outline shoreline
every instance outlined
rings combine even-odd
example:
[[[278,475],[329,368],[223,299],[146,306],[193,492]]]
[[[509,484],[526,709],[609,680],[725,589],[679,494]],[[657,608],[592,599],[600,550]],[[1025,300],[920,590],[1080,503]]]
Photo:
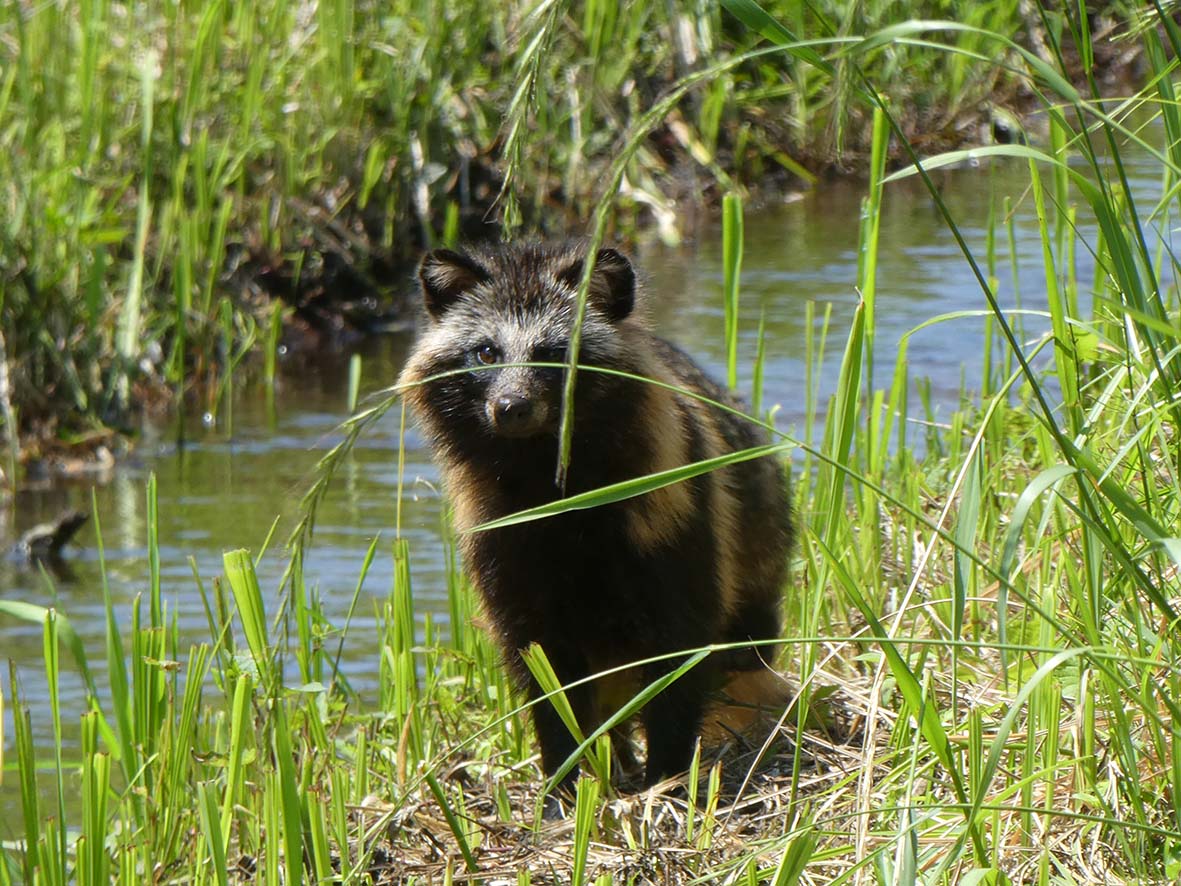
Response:
[[[399,67],[379,38],[387,24],[357,15],[354,37],[343,45],[305,21],[286,22],[292,36],[325,53],[325,88],[338,90],[332,103],[297,76],[249,85],[259,56],[242,43],[250,19],[221,21],[222,69],[210,83],[194,81],[180,24],[120,19],[128,11],[116,3],[94,27],[108,36],[126,26],[153,45],[158,68],[136,67],[117,52],[102,56],[89,83],[96,107],[131,114],[121,125],[94,117],[91,105],[41,106],[38,96],[53,83],[21,79],[13,96],[12,164],[0,168],[0,191],[19,195],[34,181],[12,240],[0,240],[4,314],[8,383],[0,399],[13,408],[21,462],[37,457],[84,458],[93,438],[122,437],[114,452],[134,442],[137,415],[218,387],[242,360],[267,362],[281,335],[290,349],[338,348],[411,321],[404,283],[417,255],[429,245],[501,236],[503,217],[543,237],[582,233],[599,193],[601,174],[630,125],[681,77],[760,44],[723,12],[694,21],[681,14],[629,12],[617,20],[545,21],[521,18],[503,30],[481,15],[462,24],[484,40],[465,57],[464,78],[431,56],[426,70]],[[749,192],[752,204],[837,179],[863,178],[868,168],[870,112],[852,99],[837,40],[829,46],[831,74],[788,64],[789,75],[771,76],[761,62],[748,60],[689,93],[643,142],[615,205],[612,237],[619,243],[692,213],[713,213],[730,186]],[[1021,120],[1034,124],[1037,98],[1023,77],[1000,69],[1021,61],[1012,48],[981,62],[970,55],[984,38],[965,32],[938,36],[965,41],[961,53],[887,44],[914,63],[904,71],[881,49],[860,62],[888,79],[877,87],[893,98],[901,127],[920,154],[1017,137]],[[1144,73],[1140,45],[1107,39],[1118,25],[1097,20],[1093,68],[1098,89],[1113,90]],[[387,77],[437,75],[447,104],[436,110],[407,94],[405,108],[357,73],[371,70]],[[38,147],[48,126],[90,126],[92,144],[63,143],[62,166]],[[41,51],[48,66],[71,46],[39,33],[40,13],[25,24],[14,50]],[[1037,19],[1026,10],[1011,22],[1018,43],[1056,64]],[[96,201],[107,209],[88,226],[46,224],[55,216],[83,218]],[[1068,41],[1060,61],[1068,79],[1087,81]],[[407,35],[434,49],[466,31]],[[551,39],[543,58],[529,56],[529,34]],[[149,87],[156,111],[136,118],[136,102]],[[542,65],[524,82],[514,66],[524,57]],[[639,39],[647,28],[668,41],[650,46]],[[515,99],[525,85],[536,90],[532,105]],[[905,156],[893,141],[889,165]],[[316,114],[337,121],[324,133]],[[415,117],[399,124],[394,111]]]

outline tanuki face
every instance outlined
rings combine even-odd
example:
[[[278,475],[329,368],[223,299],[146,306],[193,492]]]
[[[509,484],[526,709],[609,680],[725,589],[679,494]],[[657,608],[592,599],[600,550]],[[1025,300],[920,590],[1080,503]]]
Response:
[[[564,369],[560,367],[519,364],[564,364],[576,307],[575,296],[584,261],[576,252],[531,251],[527,248],[508,254],[465,255],[441,249],[427,255],[418,271],[430,324],[416,352],[415,375],[425,378],[451,372],[426,384],[427,391],[413,397],[437,419],[433,422],[446,438],[448,427],[470,439],[472,435],[509,441],[555,437],[558,428]],[[634,301],[634,275],[627,260],[614,250],[601,250],[593,276],[579,357],[580,366],[616,365],[620,356],[615,325],[629,317]],[[594,372],[579,377],[578,392],[581,399],[607,397],[619,382]]]

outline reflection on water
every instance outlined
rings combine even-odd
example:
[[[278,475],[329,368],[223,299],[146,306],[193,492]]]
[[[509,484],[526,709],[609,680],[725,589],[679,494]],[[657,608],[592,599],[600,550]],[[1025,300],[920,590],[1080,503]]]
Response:
[[[194,569],[209,588],[225,551],[245,546],[257,552],[278,520],[269,551],[259,564],[261,587],[273,595],[286,565],[282,545],[292,527],[318,458],[342,437],[337,426],[346,416],[347,359],[287,366],[273,403],[258,389],[242,392],[235,402],[233,436],[189,422],[187,443],[178,446],[174,432],[148,431],[133,462],[119,466],[110,482],[93,489],[102,528],[109,582],[121,615],[148,586],[146,479],[153,472],[158,481],[160,558],[164,596],[185,642],[209,640],[204,610],[193,578]],[[747,388],[759,316],[765,314],[767,350],[764,405],[780,404],[779,427],[802,433],[806,302],[832,306],[831,338],[819,379],[821,405],[832,391],[846,328],[856,304],[857,233],[862,186],[838,182],[790,203],[748,214],[740,339]],[[925,319],[947,312],[987,307],[974,277],[921,185],[913,180],[889,185],[883,207],[878,282],[876,385],[888,384],[900,337]],[[345,462],[318,514],[314,544],[305,573],[318,588],[328,618],[340,624],[349,605],[365,550],[375,534],[393,539],[399,413],[394,409],[364,437]],[[695,354],[718,375],[723,367],[721,238],[715,230],[676,250],[650,246],[636,257],[645,274],[650,316],[657,329]],[[989,196],[1009,196],[1016,206],[1017,273],[1025,307],[1045,309],[1041,257],[1023,163],[945,172],[942,191],[971,248],[983,264]],[[73,577],[57,582],[11,561],[0,561],[0,598],[57,606],[74,621],[101,686],[105,684],[102,593],[94,526],[87,525],[71,550]],[[409,537],[417,608],[446,625],[444,560],[439,531],[442,507],[434,470],[411,429],[402,532]],[[911,377],[928,377],[945,415],[956,402],[962,379],[974,388],[981,368],[982,320],[946,323],[916,334],[910,345]],[[34,732],[42,750],[52,745],[39,627],[0,617],[0,658],[15,661],[24,699],[32,703]],[[373,699],[378,661],[373,598],[386,595],[393,579],[388,543],[369,573],[344,654],[352,686]],[[13,510],[16,526],[0,526],[0,532],[10,536],[69,507],[90,509],[91,487],[75,485],[20,493]],[[402,334],[368,344],[363,352],[365,389],[375,391],[393,382],[410,341]],[[66,740],[73,746],[83,699],[81,681],[63,658]],[[1002,305],[1015,304],[1005,238],[998,230],[998,273]],[[0,784],[0,821],[16,821],[15,778]],[[14,759],[10,703],[5,710],[5,758]],[[1078,279],[1090,280],[1093,272],[1087,250],[1079,249]],[[0,838],[11,836],[9,825],[0,823]],[[1027,322],[1030,336],[1045,326]]]

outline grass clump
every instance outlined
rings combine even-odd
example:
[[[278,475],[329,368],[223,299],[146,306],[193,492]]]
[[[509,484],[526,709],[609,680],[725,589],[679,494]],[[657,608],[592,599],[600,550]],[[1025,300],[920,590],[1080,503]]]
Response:
[[[79,761],[46,761],[53,795],[41,795],[19,679],[10,680],[22,817],[0,860],[0,882],[157,879],[382,882],[473,879],[536,882],[1166,883],[1176,881],[1181,779],[1181,657],[1176,632],[1181,498],[1176,440],[1180,303],[1169,235],[1177,209],[1179,114],[1172,85],[1181,36],[1168,18],[1138,35],[1155,74],[1146,90],[1121,103],[1100,99],[1088,20],[1068,16],[1049,28],[1043,54],[1022,50],[999,34],[967,29],[981,45],[1016,55],[1050,122],[1046,145],[991,148],[992,155],[1028,165],[1048,284],[1047,335],[1029,342],[1001,307],[995,254],[975,255],[934,186],[929,189],[979,283],[993,349],[983,356],[983,388],[945,423],[930,425],[924,455],[904,445],[913,413],[904,339],[892,379],[874,379],[878,206],[890,198],[889,151],[913,151],[868,62],[958,27],[918,22],[818,46],[793,39],[789,23],[748,2],[727,6],[771,42],[717,66],[809,64],[829,77],[841,63],[871,122],[870,167],[857,285],[863,297],[845,340],[840,378],[818,443],[805,442],[796,489],[802,533],[785,632],[796,701],[768,748],[733,741],[725,752],[702,751],[687,785],[693,804],[668,793],[627,795],[593,772],[610,750],[587,736],[589,764],[566,823],[543,824],[531,737],[486,636],[471,627],[472,595],[451,560],[448,635],[429,619],[416,630],[406,542],[394,543],[395,584],[382,606],[379,708],[366,714],[338,675],[336,652],[348,633],[329,624],[302,570],[317,503],[343,450],[397,401],[392,398],[355,417],[309,496],[278,615],[258,585],[249,553],[232,552],[208,594],[209,640],[184,651],[159,590],[158,562],[125,630],[108,604],[109,699],[92,686]],[[4,603],[0,611],[42,623],[54,730],[61,731],[54,696],[62,644],[84,666],[60,613]],[[1140,206],[1119,161],[1130,142],[1159,158],[1163,198]],[[1132,122],[1143,105],[1155,109],[1168,139],[1162,151]],[[638,122],[613,172],[621,174],[663,108]],[[83,780],[83,812],[71,817],[63,793],[76,768]],[[1073,262],[1079,246],[1095,255],[1095,279],[1079,280]],[[952,153],[894,173],[897,178],[965,159]],[[1081,58],[1083,88],[1071,84],[1069,45]],[[987,208],[993,243],[1006,221]],[[358,593],[377,550],[359,566]]]

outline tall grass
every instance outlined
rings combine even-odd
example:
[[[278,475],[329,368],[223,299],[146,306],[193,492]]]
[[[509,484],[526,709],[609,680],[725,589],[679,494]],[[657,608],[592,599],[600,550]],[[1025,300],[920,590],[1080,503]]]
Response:
[[[223,579],[199,588],[209,617],[209,640],[183,651],[159,584],[158,536],[150,519],[148,595],[123,619],[106,596],[109,691],[89,685],[79,761],[31,745],[30,718],[45,715],[60,732],[60,647],[88,675],[86,656],[61,613],[0,600],[0,613],[43,625],[49,711],[31,711],[12,673],[4,702],[12,710],[21,818],[0,856],[0,883],[170,879],[226,881],[229,873],[266,882],[515,876],[518,882],[627,883],[648,878],[717,883],[973,883],[1174,882],[1181,835],[1181,714],[1176,592],[1181,545],[1173,530],[1181,513],[1176,431],[1179,360],[1177,260],[1169,245],[1180,167],[1173,142],[1163,151],[1129,121],[1138,104],[1155,103],[1167,134],[1181,131],[1171,82],[1181,37],[1168,22],[1139,34],[1155,76],[1146,92],[1127,102],[1102,101],[1094,85],[1088,20],[1045,22],[1046,58],[1017,48],[1002,35],[960,23],[907,22],[874,34],[853,18],[823,20],[830,42],[798,41],[799,21],[747,1],[725,6],[769,44],[680,81],[685,90],[735,66],[783,67],[786,82],[832,77],[873,122],[857,281],[863,299],[845,335],[840,375],[819,440],[777,441],[774,447],[804,449],[795,492],[801,540],[786,609],[788,662],[797,697],[771,764],[747,777],[737,755],[695,760],[690,805],[667,795],[618,796],[608,778],[610,750],[598,734],[582,735],[587,761],[568,829],[540,825],[540,777],[530,737],[487,635],[471,628],[472,594],[449,552],[450,635],[416,627],[406,539],[358,563],[358,595],[373,557],[391,556],[396,579],[379,606],[382,647],[378,712],[361,710],[337,668],[340,646],[320,641],[329,626],[302,568],[319,501],[344,448],[398,401],[393,396],[353,418],[308,497],[277,613],[247,551],[226,554]],[[1021,293],[1025,311],[1040,313],[1050,331],[1039,341],[1018,333],[1021,315],[1004,312],[993,247],[977,256],[962,228],[988,219],[988,244],[1009,235],[1007,207],[982,207],[975,219],[954,218],[927,173],[965,158],[961,152],[925,158],[886,176],[888,150],[911,151],[874,65],[900,65],[913,45],[928,53],[953,33],[967,42],[943,49],[945,70],[959,71],[970,51],[1013,58],[1052,121],[1047,144],[994,147],[973,154],[1028,164],[1048,284],[1045,311],[1034,292]],[[879,210],[899,177],[922,177],[981,287],[980,310],[1003,357],[983,354],[984,394],[929,431],[924,455],[907,447],[912,385],[902,341],[891,379],[874,378],[875,322],[887,296],[876,279]],[[1152,206],[1139,206],[1120,160],[1129,143],[1159,158],[1163,197]],[[513,521],[638,494],[718,465],[704,464],[598,491]],[[351,26],[348,6],[318,9],[326,33]],[[323,76],[357,61],[339,46],[316,62]],[[815,314],[809,356],[816,358],[836,332]],[[1080,281],[1072,264],[1081,247],[1096,256],[1096,280]],[[1062,75],[1069,49],[1083,59],[1082,89]],[[614,28],[611,10],[587,7],[588,28]],[[63,792],[81,778],[82,814],[71,814]],[[637,151],[651,114],[640,116],[628,145]],[[340,92],[343,114],[363,86],[352,82]],[[54,785],[49,796],[37,790],[38,767]],[[681,95],[656,106],[662,120]],[[560,685],[540,704],[561,703]]]
[[[341,0],[306,7],[292,2],[140,4],[91,1],[74,4],[5,4],[0,10],[0,307],[10,382],[4,424],[78,443],[106,426],[128,428],[147,386],[165,387],[214,415],[228,388],[219,381],[253,345],[277,298],[305,307],[365,295],[389,299],[403,286],[396,266],[426,246],[527,224],[567,230],[589,216],[621,136],[676,79],[750,48],[757,36],[729,26],[721,10],[697,0],[681,4],[451,3],[442,8],[417,0],[374,6]],[[803,177],[832,154],[834,137],[854,155],[866,141],[854,115],[845,114],[848,86],[818,67],[798,62],[783,70],[753,59],[712,78],[710,86],[660,122],[662,147],[649,139],[629,166],[626,193],[616,199],[621,229],[653,213],[668,221],[681,177],[664,174],[689,162],[723,183],[757,182],[776,168]],[[899,101],[913,89],[920,104],[953,109],[988,88],[983,79],[943,74],[991,69],[968,53],[917,52],[923,68],[902,70],[887,52],[873,66]],[[889,3],[863,3],[847,28],[871,29],[891,16]],[[797,22],[803,32],[825,38],[833,10],[822,4]],[[1011,1],[989,3],[994,26],[1016,30],[1021,21]],[[967,30],[960,37],[966,50],[982,38]]]

